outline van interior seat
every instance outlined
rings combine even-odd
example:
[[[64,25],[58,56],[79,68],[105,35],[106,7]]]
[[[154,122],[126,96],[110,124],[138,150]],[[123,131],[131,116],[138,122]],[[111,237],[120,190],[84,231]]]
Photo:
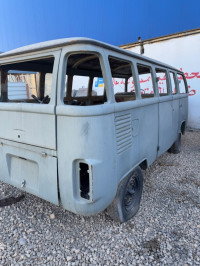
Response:
[[[150,98],[154,97],[154,94],[141,94],[141,97],[144,98]]]
[[[120,102],[129,101],[136,100],[136,96],[135,92],[122,92],[124,93],[119,92],[121,93],[117,93],[116,92],[115,97],[116,102]]]

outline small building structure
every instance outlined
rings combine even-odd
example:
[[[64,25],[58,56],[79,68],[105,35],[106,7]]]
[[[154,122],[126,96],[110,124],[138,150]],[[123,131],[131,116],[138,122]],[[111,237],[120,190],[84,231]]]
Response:
[[[187,80],[189,91],[189,106],[188,127],[200,129],[200,28],[155,38],[142,41],[140,37],[138,38],[138,42],[134,42],[126,45],[121,45],[120,47],[146,56],[163,62],[182,70],[185,74]]]

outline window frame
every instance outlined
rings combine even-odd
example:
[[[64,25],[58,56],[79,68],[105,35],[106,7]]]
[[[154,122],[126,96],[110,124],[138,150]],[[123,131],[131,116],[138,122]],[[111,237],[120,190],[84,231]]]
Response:
[[[114,99],[114,103],[120,104],[125,103],[136,102],[134,101],[140,98],[138,95],[139,95],[138,91],[137,80],[135,68],[135,65],[134,58],[129,58],[128,56],[124,56],[123,58],[119,56],[119,54],[116,55],[115,53],[108,53],[107,56],[107,60],[109,67],[109,72],[111,80],[111,85],[112,83],[111,89],[112,87],[112,92]],[[127,62],[129,64],[130,64],[132,76],[131,77],[133,78],[135,89],[135,95],[136,99],[134,100],[118,102],[116,101],[115,96],[113,84],[113,80],[109,59],[109,57],[120,61]],[[125,80],[125,93],[126,91],[126,78],[124,78]],[[128,85],[127,88],[128,90]]]
[[[156,66],[155,66],[156,81],[158,94],[159,97],[164,97],[172,95],[172,91],[170,86],[168,73],[168,69],[166,69],[162,67],[161,68]],[[166,79],[167,94],[165,95],[161,95],[161,93],[159,91],[159,85],[158,87],[159,83],[158,85],[159,80],[156,79],[158,78],[157,75],[158,72],[156,70],[160,70],[162,72],[160,73],[165,73]]]
[[[141,97],[139,97],[143,100],[144,99],[150,99],[154,98],[158,96],[158,94],[155,82],[154,72],[155,70],[154,71],[154,66],[145,61],[141,61],[137,60],[136,65],[136,69],[137,73],[136,73],[138,77],[138,81],[139,93]],[[140,82],[140,80],[139,75],[140,75],[138,71],[138,65],[146,67],[150,69],[151,76],[152,80],[152,87],[154,92],[153,97],[145,98],[142,97]]]
[[[178,72],[176,74],[177,81],[178,89],[180,95],[184,95],[188,94],[188,88],[186,80],[184,73]],[[185,88],[185,92],[183,93],[180,92],[180,88],[179,84],[181,84],[179,82],[178,75],[182,76],[183,78]]]
[[[179,92],[179,88],[177,86],[176,73],[173,71],[169,69],[169,76],[170,82],[171,92],[172,96],[175,95],[177,95]],[[170,72],[173,76],[173,78],[176,90],[176,93],[173,93],[173,91],[171,79]]]
[[[76,54],[92,54],[97,56],[98,57],[102,73],[102,77],[104,80],[104,95],[102,96],[94,96],[97,97],[104,97],[106,94],[107,101],[103,103],[105,104],[109,102],[110,102],[108,96],[109,94],[110,96],[109,90],[109,86],[106,86],[107,82],[107,77],[105,69],[104,55],[102,51],[98,51],[102,49],[95,49],[97,50],[91,49],[86,49],[87,44],[86,46],[85,44],[83,49],[74,49],[72,46],[72,49],[65,47],[62,52],[60,65],[61,71],[59,69],[59,75],[58,73],[59,79],[59,86],[60,88],[57,93],[57,105],[71,106],[73,105],[68,105],[64,103],[65,94],[65,87],[67,83],[65,85],[66,75],[67,65],[68,59],[71,55]],[[89,77],[88,90],[88,94],[87,96],[75,97],[76,100],[83,99],[83,98],[88,99],[86,98],[90,99],[92,97],[90,88],[92,85],[93,78],[97,76],[91,77],[93,76],[87,76],[85,77]],[[68,80],[70,76],[67,77],[67,82],[69,81]],[[82,47],[82,45],[78,45],[78,46]],[[73,78],[72,80],[72,86],[73,84]],[[66,91],[67,93],[67,89],[66,87]],[[92,105],[90,106],[94,106],[96,105]]]
[[[36,52],[19,55],[17,55],[10,57],[4,58],[0,59],[0,68],[6,65],[13,64],[18,64],[29,61],[40,60],[47,58],[54,58],[54,61],[52,75],[51,94],[50,102],[47,104],[42,104],[42,106],[47,106],[51,105],[55,106],[56,104],[57,84],[57,76],[59,65],[59,59],[61,51],[61,49],[56,48],[58,49],[53,49],[52,51],[40,52]],[[0,98],[1,104],[9,104],[7,103],[13,104],[17,102],[15,102],[2,101],[3,96],[1,92],[0,94]],[[35,106],[39,106],[37,103],[33,103],[25,102],[21,101],[20,104]],[[6,88],[7,90],[6,95],[8,92],[7,85],[6,83]],[[1,87],[0,85],[0,89],[1,91]]]

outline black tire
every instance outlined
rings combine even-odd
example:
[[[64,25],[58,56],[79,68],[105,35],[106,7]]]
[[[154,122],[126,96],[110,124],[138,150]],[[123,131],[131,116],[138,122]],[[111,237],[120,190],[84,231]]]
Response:
[[[115,198],[111,204],[107,209],[107,212],[110,217],[114,220],[122,223],[127,221],[133,217],[137,212],[139,208],[142,194],[143,186],[143,175],[141,170],[140,167],[137,167],[121,181],[118,187],[117,193]]]
[[[181,133],[179,133],[176,140],[169,150],[168,150],[170,153],[177,154],[181,152]]]

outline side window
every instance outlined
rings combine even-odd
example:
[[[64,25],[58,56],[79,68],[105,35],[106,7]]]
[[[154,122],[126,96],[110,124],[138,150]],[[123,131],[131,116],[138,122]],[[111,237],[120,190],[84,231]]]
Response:
[[[151,68],[148,66],[137,64],[137,66],[139,78],[140,85],[141,97],[144,98],[154,97],[154,92],[152,79],[152,75]]]
[[[177,74],[178,81],[179,85],[179,90],[180,94],[184,94],[187,93],[186,87],[183,75],[181,74]]]
[[[172,89],[172,93],[173,95],[177,93],[176,85],[175,80],[175,74],[171,72],[170,73],[170,77]]]
[[[136,99],[135,90],[134,91],[132,72],[131,66],[130,62],[125,61],[121,59],[110,57],[109,56],[109,61],[112,77],[114,93],[116,102],[132,101]]]
[[[166,81],[167,74],[166,76],[166,71],[161,69],[156,69],[156,74],[158,85],[159,94],[160,96],[164,96],[168,95],[167,80]]]
[[[40,103],[47,104],[50,102],[52,86],[52,74],[53,70],[54,58],[47,58],[41,59],[28,61],[17,63],[3,65],[1,70],[3,78],[1,81],[1,86],[4,85],[4,91],[1,98],[1,101],[6,102],[17,102]]]
[[[63,97],[64,104],[71,105],[81,105],[81,106],[102,104],[107,101],[107,99],[104,85],[104,81],[101,67],[99,58],[96,54],[88,53],[75,53],[68,56],[67,61],[66,75],[64,93],[64,99]]]
[[[131,78],[113,78],[113,82],[114,92],[116,93],[125,92],[123,93],[128,92],[135,92],[135,88],[134,84],[133,77],[129,77]]]

